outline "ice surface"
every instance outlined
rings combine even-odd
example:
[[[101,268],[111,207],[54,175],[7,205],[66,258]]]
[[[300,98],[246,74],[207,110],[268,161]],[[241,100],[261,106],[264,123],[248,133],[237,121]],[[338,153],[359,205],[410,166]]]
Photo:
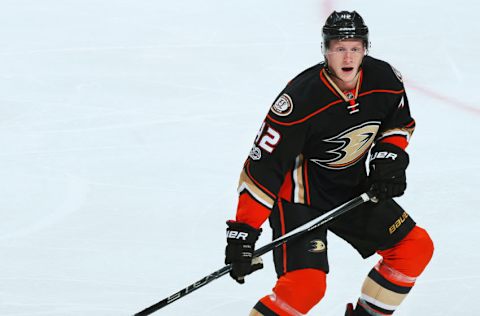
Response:
[[[371,30],[371,55],[392,62],[405,76],[411,106],[418,125],[410,146],[409,192],[399,200],[420,225],[428,229],[436,245],[435,258],[397,313],[404,316],[429,315],[471,315],[480,295],[479,215],[480,151],[478,144],[480,109],[478,93],[480,32],[477,20],[480,4],[472,0],[440,3],[436,1],[296,1],[276,0],[211,1],[56,0],[3,0],[0,12],[0,215],[0,315],[131,315],[223,266],[225,220],[234,216],[238,176],[255,134],[274,97],[295,74],[321,60],[320,29],[328,9],[355,9],[362,14]],[[159,311],[158,315],[246,315],[258,298],[270,292],[275,277],[271,256],[265,256],[266,268],[250,277],[242,287],[225,277]],[[378,258],[363,261],[345,242],[330,236],[330,270],[327,295],[310,315],[342,315],[345,303],[357,299],[363,278]],[[259,244],[269,242],[270,232],[267,226]]]

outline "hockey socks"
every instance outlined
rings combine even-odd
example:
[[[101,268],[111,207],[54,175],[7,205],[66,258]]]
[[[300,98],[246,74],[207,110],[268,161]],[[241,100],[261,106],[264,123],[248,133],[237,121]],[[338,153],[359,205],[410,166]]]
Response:
[[[433,244],[429,236],[425,230],[417,226],[402,240],[390,249],[378,251],[383,258],[369,273],[362,287],[362,292],[357,305],[357,309],[364,309],[370,315],[376,316],[383,315],[391,315],[401,303],[414,285],[417,278],[423,271],[433,255]]]
[[[362,293],[358,303],[364,309],[369,312],[370,315],[392,315],[397,307],[398,307],[414,285],[415,279],[399,273],[399,272],[379,262],[375,268],[371,270],[362,287]],[[390,281],[378,271],[383,270],[382,274],[388,274],[391,279],[393,275],[399,282],[394,283]],[[401,283],[405,286],[401,286],[395,283]]]
[[[279,316],[301,316],[307,314],[309,310],[315,306],[323,297],[326,289],[326,275],[323,271],[315,269],[302,269],[288,272],[280,277],[277,281],[272,294],[264,297],[255,305],[254,310],[259,313],[253,313],[250,315]]]

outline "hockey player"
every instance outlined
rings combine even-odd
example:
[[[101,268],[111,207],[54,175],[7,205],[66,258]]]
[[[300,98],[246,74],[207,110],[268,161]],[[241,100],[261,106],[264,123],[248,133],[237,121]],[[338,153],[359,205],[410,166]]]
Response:
[[[238,206],[235,220],[228,221],[226,256],[225,262],[232,265],[231,277],[242,284],[245,276],[262,267],[262,261],[252,256],[262,225],[269,217],[274,239],[366,191],[372,191],[378,199],[378,203],[369,202],[343,215],[328,228],[332,232],[348,242],[365,258],[377,253],[382,257],[366,277],[356,307],[348,303],[346,315],[391,315],[409,292],[432,257],[433,244],[427,232],[418,226],[407,212],[391,198],[403,195],[406,188],[406,169],[409,163],[409,155],[405,151],[415,126],[400,73],[387,63],[367,55],[369,44],[367,27],[358,12],[332,12],[323,28],[323,47],[324,61],[304,71],[292,80],[276,98],[257,135],[240,177]],[[329,270],[327,258],[327,230],[320,228],[274,250],[274,261],[278,279],[272,293],[260,299],[254,307],[250,315],[304,315],[323,298],[326,288],[326,275]]]

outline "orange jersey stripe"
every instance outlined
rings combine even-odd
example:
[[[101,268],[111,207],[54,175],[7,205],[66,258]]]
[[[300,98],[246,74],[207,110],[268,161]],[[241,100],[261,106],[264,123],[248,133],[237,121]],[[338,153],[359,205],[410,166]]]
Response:
[[[309,186],[308,179],[308,167],[307,169],[308,164],[308,160],[307,158],[304,162],[304,168],[303,166],[304,176],[304,185],[305,189],[306,203],[307,205],[311,205],[310,198]]]
[[[396,94],[400,94],[405,92],[405,90],[384,90],[381,89],[377,90],[372,90],[361,93],[359,96],[363,96],[374,93],[383,93]]]
[[[280,218],[282,235],[285,235],[286,233],[286,229],[284,219],[284,213],[283,206],[281,201],[279,201],[278,204],[280,214]],[[282,244],[283,254],[283,265],[284,273],[288,272],[287,271],[287,244],[285,243]]]
[[[334,105],[337,104],[344,102],[343,100],[337,100],[329,104],[299,120],[287,123],[278,121],[274,119],[269,115],[266,116],[273,122],[280,125],[286,126],[290,126],[305,122],[306,121],[312,117],[313,117],[329,108]]]
[[[332,106],[346,101],[340,99],[330,103],[316,111],[308,115],[301,119],[291,122],[282,122],[275,119],[271,116],[267,114],[267,118],[271,121],[277,124],[284,126],[290,126],[302,123],[313,117],[326,110]],[[374,93],[382,93],[399,94],[404,93],[404,90],[372,90],[361,93],[359,96],[363,96]]]
[[[251,195],[246,192],[240,194],[237,208],[236,217],[236,221],[248,224],[254,228],[259,229],[268,218],[270,215],[270,209],[255,200]]]
[[[292,194],[293,189],[292,176],[292,170],[289,170],[286,175],[283,182],[278,194],[278,197],[285,200],[291,203],[293,199]]]
[[[388,136],[390,137],[383,138],[380,142],[392,144],[402,149],[403,150],[405,150],[408,145],[408,141],[407,141],[406,137],[400,136]]]

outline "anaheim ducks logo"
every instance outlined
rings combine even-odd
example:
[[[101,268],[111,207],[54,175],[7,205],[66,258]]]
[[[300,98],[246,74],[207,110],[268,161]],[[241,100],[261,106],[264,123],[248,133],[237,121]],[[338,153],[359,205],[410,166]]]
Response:
[[[311,249],[307,250],[310,252],[317,253],[326,251],[326,247],[325,243],[321,240],[312,240],[311,242],[310,240],[311,248]]]
[[[324,160],[318,159],[312,159],[310,160],[321,166],[328,169],[345,169],[357,163],[369,150],[373,142],[379,128],[380,122],[376,121],[370,121],[349,129],[336,136],[323,140],[328,143],[338,144],[339,146],[326,152],[334,157],[333,158]]]

